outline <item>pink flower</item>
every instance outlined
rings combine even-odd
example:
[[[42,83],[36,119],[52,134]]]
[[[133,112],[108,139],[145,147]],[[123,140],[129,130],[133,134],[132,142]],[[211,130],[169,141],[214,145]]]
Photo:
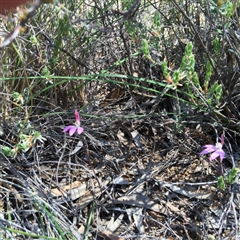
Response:
[[[77,110],[75,110],[75,115],[76,121],[74,127],[73,125],[69,126],[66,126],[63,131],[64,132],[65,132],[69,131],[69,135],[71,136],[77,131],[78,134],[80,135],[84,130],[84,128],[80,127],[80,118],[79,114]]]
[[[217,158],[218,157],[220,157],[221,161],[222,161],[225,156],[225,153],[223,149],[222,148],[224,144],[224,134],[222,134],[221,137],[221,143],[219,142],[215,144],[217,145],[204,145],[203,148],[206,148],[199,154],[203,155],[205,154],[212,153],[210,157],[210,161],[211,161]]]

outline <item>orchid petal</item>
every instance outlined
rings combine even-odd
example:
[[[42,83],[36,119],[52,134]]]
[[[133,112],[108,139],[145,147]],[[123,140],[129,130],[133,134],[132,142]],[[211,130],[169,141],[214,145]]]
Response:
[[[224,143],[224,138],[225,136],[224,135],[226,134],[222,133],[221,138],[221,143],[223,147]]]
[[[69,134],[71,137],[75,132],[77,128],[75,126],[71,128],[70,127]]]
[[[215,150],[216,146],[214,145],[208,144],[210,145],[204,145],[203,148],[214,148]]]
[[[75,116],[77,125],[78,124],[80,124],[80,116],[77,110],[75,110]]]
[[[224,157],[225,159],[225,152],[221,149],[218,150],[214,153],[217,153],[219,156],[222,161]]]
[[[215,159],[219,156],[219,153],[215,152],[213,153],[212,153],[210,157],[210,161],[214,160]]]
[[[63,132],[67,132],[68,131],[73,127],[75,126],[68,126],[64,128]]]
[[[211,145],[211,147],[209,147],[203,150],[200,154],[202,155],[207,154],[213,152],[217,150],[215,146]]]
[[[81,127],[78,127],[77,130],[77,131],[79,135],[85,130]]]

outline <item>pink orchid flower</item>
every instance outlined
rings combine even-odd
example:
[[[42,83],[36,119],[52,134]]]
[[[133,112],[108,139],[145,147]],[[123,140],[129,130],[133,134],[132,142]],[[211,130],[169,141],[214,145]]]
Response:
[[[84,128],[80,127],[80,118],[79,114],[77,110],[75,110],[75,116],[76,120],[75,125],[66,126],[63,131],[64,132],[65,132],[69,131],[69,135],[71,136],[77,131],[78,134],[80,135],[84,130]]]
[[[222,148],[224,144],[224,132],[221,136],[221,143],[219,142],[215,144],[217,145],[204,145],[203,148],[205,148],[200,154],[202,155],[210,153],[212,153],[210,157],[210,161],[211,161],[217,158],[218,157],[220,157],[221,161],[224,159],[225,155],[225,153],[223,149]]]

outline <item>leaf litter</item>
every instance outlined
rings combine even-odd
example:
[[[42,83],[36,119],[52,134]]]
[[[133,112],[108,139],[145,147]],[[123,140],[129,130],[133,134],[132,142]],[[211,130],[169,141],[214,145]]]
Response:
[[[147,117],[142,119],[120,120],[116,121],[104,120],[109,135],[105,135],[104,126],[99,136],[100,129],[95,133],[94,127],[86,127],[87,134],[83,134],[81,142],[87,143],[87,153],[81,144],[79,148],[79,140],[75,137],[67,137],[68,147],[54,153],[60,157],[45,160],[53,150],[49,144],[39,155],[41,159],[23,171],[28,175],[22,175],[20,179],[33,179],[27,184],[33,190],[33,194],[47,201],[51,200],[57,204],[69,220],[74,217],[74,211],[81,211],[86,217],[89,211],[88,207],[93,202],[97,203],[91,228],[90,240],[92,235],[105,236],[110,239],[118,239],[135,236],[142,238],[147,235],[159,239],[166,237],[170,238],[177,235],[180,240],[186,234],[195,239],[201,239],[204,234],[202,224],[206,225],[211,233],[217,227],[216,223],[222,216],[215,211],[220,209],[218,197],[220,193],[214,184],[216,170],[214,164],[197,154],[194,150],[200,148],[195,144],[205,135],[201,133],[189,135],[185,133],[178,133],[173,131],[173,121],[159,120],[165,116]],[[19,195],[19,181],[14,180],[5,171],[4,178],[18,185],[11,185],[11,192],[15,196],[15,200],[18,204],[29,201],[24,192]],[[74,228],[82,236],[83,230],[79,230],[85,225],[84,218],[75,220]],[[18,171],[15,167],[15,162],[11,160],[8,172]],[[58,132],[58,141],[63,143],[62,134]],[[36,180],[40,183],[36,188]],[[55,172],[58,165],[58,173]],[[2,183],[4,187],[8,183]],[[20,164],[18,168],[23,169]],[[8,204],[14,207],[13,203]]]

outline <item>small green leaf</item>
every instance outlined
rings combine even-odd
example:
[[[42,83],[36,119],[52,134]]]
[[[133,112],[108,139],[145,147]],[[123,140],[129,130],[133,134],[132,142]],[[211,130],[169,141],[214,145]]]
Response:
[[[189,55],[192,54],[193,46],[194,45],[190,42],[186,45],[185,50],[185,55]]]
[[[222,89],[222,85],[220,83],[216,88],[215,93],[216,91],[216,99],[218,103],[220,99],[221,99],[223,91]]]
[[[25,152],[27,152],[30,148],[31,147],[29,142],[25,142],[17,144],[17,148],[22,151]]]
[[[212,66],[209,60],[208,62],[207,60],[206,65],[206,71],[205,75],[204,88],[208,89],[209,84],[211,76],[212,76],[213,70]]]
[[[196,88],[201,89],[201,84],[200,86],[199,78],[196,72],[194,72],[192,77],[192,81]]]
[[[14,101],[22,105],[23,105],[24,101],[24,99],[22,95],[21,94],[17,92],[13,92],[12,94],[13,98]]]
[[[212,235],[208,235],[208,240],[215,240],[215,237]]]
[[[8,157],[10,157],[14,154],[12,154],[12,149],[10,147],[4,146],[1,150],[4,155]]]
[[[41,142],[42,143],[47,140],[46,139],[46,138],[43,137],[40,132],[36,131],[34,131],[33,134],[33,143],[36,143],[37,140]]]
[[[162,70],[163,72],[163,76],[166,78],[168,78],[169,74],[168,67],[167,68],[167,64],[164,60],[161,65]]]
[[[188,63],[188,67],[189,71],[194,72],[195,63],[195,59],[193,54],[192,56],[189,57]]]
[[[215,83],[209,88],[208,93],[210,95],[214,94],[215,92],[216,94],[216,90],[218,86],[219,86],[217,82],[213,82]]]
[[[149,51],[150,53],[149,48],[149,46],[147,40],[145,39],[142,40],[142,45],[141,49],[144,55],[147,57],[149,56]]]
[[[227,177],[226,179],[229,184],[233,184],[237,174],[238,174],[239,170],[239,168],[234,168],[232,169],[228,172]]]
[[[215,53],[217,56],[220,55],[220,51],[221,47],[219,38],[216,37],[213,42],[213,46]]]
[[[186,56],[183,56],[180,66],[180,68],[183,72],[186,68]]]
[[[174,83],[178,83],[180,80],[180,78],[181,74],[179,69],[175,71],[174,70],[173,77],[173,81]]]
[[[217,185],[221,190],[225,190],[226,187],[223,176],[219,176],[221,177],[218,177]]]
[[[234,9],[233,4],[231,1],[227,1],[226,4],[226,14],[229,19],[234,13]]]
[[[127,22],[127,30],[129,34],[133,35],[135,33],[135,29],[134,25],[130,22]]]
[[[154,24],[158,27],[160,27],[160,14],[158,10],[156,12],[155,10],[154,17]]]

